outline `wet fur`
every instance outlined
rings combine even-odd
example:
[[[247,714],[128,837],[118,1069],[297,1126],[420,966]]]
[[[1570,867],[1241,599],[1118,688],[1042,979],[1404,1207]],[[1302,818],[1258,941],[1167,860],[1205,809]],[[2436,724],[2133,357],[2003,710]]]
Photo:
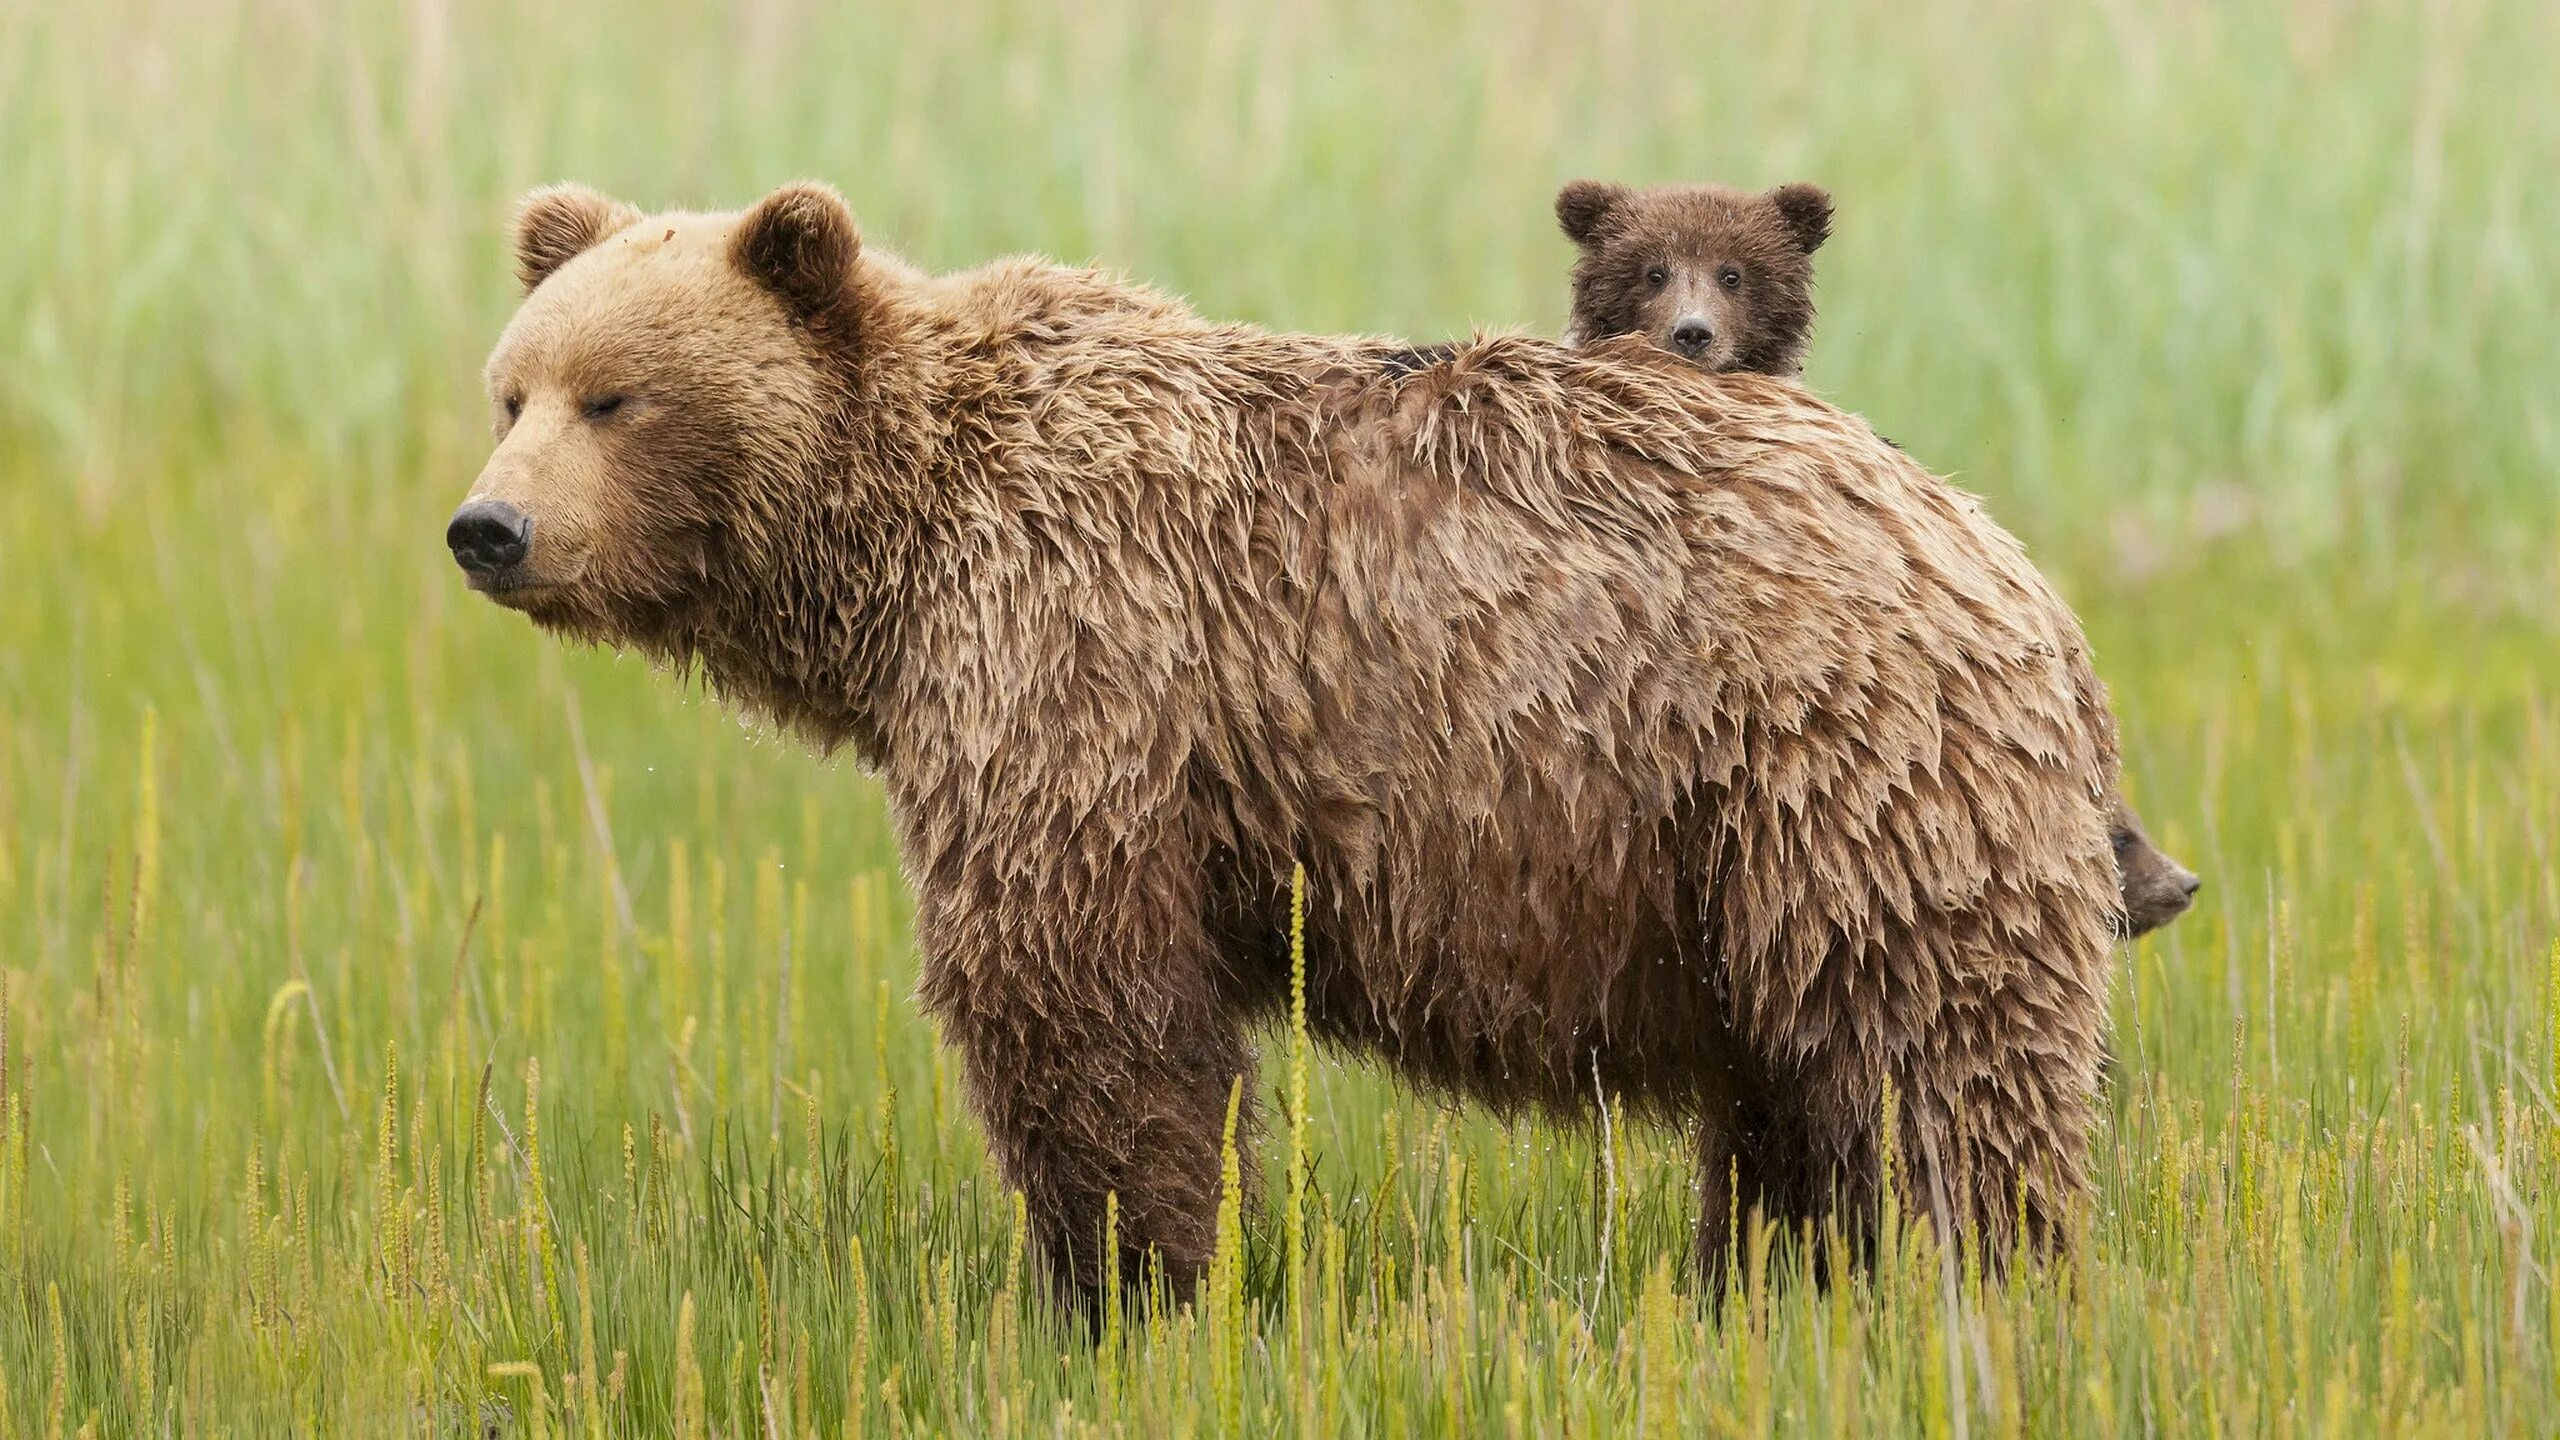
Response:
[[[1219,325],[1116,277],[1020,259],[935,278],[852,244],[852,219],[818,187],[794,187],[742,216],[657,217],[624,228],[541,283],[492,358],[492,389],[522,388],[544,414],[600,366],[647,368],[669,395],[655,434],[529,430],[482,478],[541,515],[552,475],[606,467],[571,583],[498,595],[565,636],[642,649],[825,748],[850,745],[887,787],[917,905],[923,1000],[965,1062],[970,1098],[1058,1283],[1091,1300],[1107,1196],[1118,1196],[1124,1276],[1153,1248],[1184,1287],[1210,1256],[1226,1098],[1241,1078],[1252,1136],[1252,1027],[1282,1012],[1290,866],[1308,866],[1309,1014],[1319,1036],[1434,1090],[1508,1109],[1587,1114],[1597,1089],[1700,1133],[1700,1264],[1720,1267],[1729,1181],[1787,1223],[1835,1214],[1857,1235],[1873,1213],[1889,1082],[1904,1199],[1993,1243],[2050,1235],[2082,1187],[2116,892],[2099,798],[2115,785],[2114,730],[2075,619],[1982,507],[1794,384],[1700,373],[1634,341],[1575,350],[1522,336],[1467,341],[1416,369],[1400,344]],[[773,224],[841,226],[851,268],[820,304],[757,267],[827,252],[828,236],[756,236]]]
[[[1726,262],[1743,266],[1744,288],[1708,301],[1731,342],[1692,362],[1713,370],[1791,376],[1799,372],[1814,318],[1811,256],[1829,236],[1833,204],[1824,190],[1799,182],[1757,194],[1714,185],[1634,187],[1582,179],[1560,189],[1555,206],[1561,228],[1578,247],[1568,344],[1638,334],[1673,352],[1664,337],[1673,319],[1707,289],[1702,277]],[[2119,874],[2124,936],[2140,937],[2176,919],[2188,909],[2199,885],[2196,875],[2152,844],[2139,818],[2118,794],[2111,799],[2110,834]],[[1660,288],[1646,283],[1649,268],[1665,267],[1672,279]]]

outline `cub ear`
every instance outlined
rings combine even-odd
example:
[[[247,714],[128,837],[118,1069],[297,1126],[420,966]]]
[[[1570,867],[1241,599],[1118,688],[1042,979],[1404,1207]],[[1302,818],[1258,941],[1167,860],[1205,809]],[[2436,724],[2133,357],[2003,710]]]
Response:
[[[1808,183],[1790,183],[1769,192],[1768,198],[1777,210],[1801,250],[1808,255],[1819,249],[1829,236],[1832,200],[1824,188]]]
[[[1589,180],[1576,180],[1565,185],[1556,196],[1555,211],[1564,233],[1578,245],[1590,245],[1611,226],[1620,210],[1632,197],[1632,190],[1621,184]]]
[[[738,224],[732,244],[733,259],[745,273],[776,295],[795,315],[810,315],[824,308],[838,297],[850,276],[860,247],[859,229],[848,207],[837,191],[819,182],[798,182],[774,191],[745,213]]]
[[[643,217],[636,208],[579,184],[545,186],[529,193],[518,206],[512,230],[518,279],[527,295],[569,260]]]

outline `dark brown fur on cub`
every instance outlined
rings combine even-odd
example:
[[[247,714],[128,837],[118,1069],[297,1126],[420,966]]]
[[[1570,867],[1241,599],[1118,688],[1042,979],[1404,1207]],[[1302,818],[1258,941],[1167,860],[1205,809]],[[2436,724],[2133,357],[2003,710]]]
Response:
[[[701,668],[722,693],[824,746],[850,744],[886,786],[917,901],[922,996],[965,1061],[970,1097],[1056,1280],[1090,1301],[1112,1196],[1129,1277],[1151,1249],[1186,1288],[1210,1256],[1226,1098],[1256,1064],[1248,1033],[1286,1005],[1290,868],[1307,866],[1307,1012],[1321,1038],[1386,1057],[1406,1078],[1496,1105],[1587,1115],[1599,1091],[1700,1129],[1700,1263],[1721,1267],[1729,1179],[1789,1227],[1835,1214],[1857,1235],[1874,1217],[1890,1112],[1902,1203],[2002,1245],[2050,1233],[2081,1187],[2116,901],[2100,798],[2116,780],[2114,729],[2074,618],[1982,508],[1796,385],[1702,374],[1632,343],[1579,352],[1529,337],[1477,340],[1422,368],[1388,366],[1394,344],[1221,325],[1115,277],[1023,259],[932,278],[866,246],[832,191],[796,185],[739,214],[632,217],[591,191],[544,191],[528,206],[521,260],[531,291],[488,363],[499,444],[448,537],[476,588],[554,631]]]
[[[1792,183],[1761,194],[1710,185],[1654,187],[1638,190],[1621,184],[1584,180],[1565,185],[1555,201],[1559,222],[1581,251],[1573,272],[1572,312],[1565,339],[1572,345],[1619,335],[1640,335],[1710,371],[1798,374],[1814,318],[1811,257],[1828,236],[1831,200],[1819,186]]]
[[[2199,876],[2153,844],[2138,816],[2119,794],[2115,797],[2109,819],[2110,839],[2122,893],[2125,934],[2136,938],[2166,925],[2186,912],[2202,884]]]
[[[1636,333],[1708,370],[1792,376],[1800,372],[1813,320],[1811,255],[1828,236],[1833,204],[1824,190],[1801,182],[1758,194],[1711,185],[1641,189],[1584,179],[1564,185],[1555,202],[1560,224],[1582,251],[1573,272],[1573,312],[1565,339],[1577,343]],[[2185,913],[2201,883],[2196,875],[2153,845],[2135,813],[2117,796],[2109,819],[2124,909],[2124,934],[2140,937]]]

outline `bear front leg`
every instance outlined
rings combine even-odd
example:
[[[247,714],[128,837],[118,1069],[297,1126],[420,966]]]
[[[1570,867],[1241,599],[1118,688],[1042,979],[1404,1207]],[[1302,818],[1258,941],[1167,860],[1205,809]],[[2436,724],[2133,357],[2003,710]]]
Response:
[[[1106,1273],[1107,1217],[1116,1195],[1118,1268],[1125,1289],[1143,1285],[1153,1256],[1177,1300],[1189,1297],[1213,1250],[1226,1107],[1240,1077],[1246,1080],[1237,1145],[1250,1154],[1254,1057],[1240,1020],[1220,1004],[1192,886],[1124,859],[1116,871],[968,895],[927,891],[919,922],[928,955],[922,996],[964,1061],[968,1095],[1005,1183],[1023,1194],[1033,1243],[1061,1297],[1093,1316]]]
[[[1901,1082],[1905,1096],[1899,1142],[1912,1203],[1932,1214],[1942,1228],[1980,1246],[1995,1269],[2017,1248],[2050,1249],[2064,1237],[2073,1205],[2085,1192],[2086,1137],[2091,1128],[2097,1043],[2062,1024],[2036,1034],[2015,1033],[2023,1027],[1994,1024],[1944,1027],[1959,1034],[1970,1029],[1972,1052],[1995,1056],[1993,1063],[1977,1065],[1955,1059],[1946,1047],[1933,1047]]]
[[[2016,993],[1967,984],[1970,993],[1911,1027],[1909,1044],[1883,1055],[1851,1043],[1818,1047],[1800,1063],[1791,1087],[1802,1098],[1800,1138],[1783,1136],[1772,1150],[1796,1171],[1774,1186],[1807,1217],[1836,1217],[1854,1257],[1872,1259],[1887,1173],[1905,1224],[1928,1222],[1944,1244],[1978,1247],[1986,1264],[1996,1268],[2021,1244],[2042,1248],[2058,1239],[2071,1206],[2085,1188],[2084,1160],[2097,1051],[2095,1035],[2059,1015],[2057,1005],[2019,1003]],[[1887,1159],[1884,1096],[1893,1096],[1892,1154]]]
[[[1128,1289],[1145,1282],[1151,1254],[1160,1263],[1175,1300],[1187,1299],[1211,1257],[1220,1187],[1222,1129],[1231,1088],[1253,1067],[1250,1051],[1229,1027],[1158,1026],[1140,1015],[1095,1012],[1063,1025],[1036,1014],[978,1025],[961,1043],[971,1100],[1007,1185],[1023,1193],[1033,1242],[1060,1294],[1089,1310],[1101,1296],[1112,1199],[1116,1196],[1119,1274]]]

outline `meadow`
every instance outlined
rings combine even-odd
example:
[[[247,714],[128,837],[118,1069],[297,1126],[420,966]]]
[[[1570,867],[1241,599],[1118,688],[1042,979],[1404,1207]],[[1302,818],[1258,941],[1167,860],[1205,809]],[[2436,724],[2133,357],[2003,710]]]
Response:
[[[2560,1432],[2560,415],[2560,108],[2549,100],[2560,10],[2529,0],[2277,4],[1549,7],[1526,0],[671,5],[0,0],[0,1438],[130,1435],[2542,1435]],[[1641,1125],[1505,1124],[1401,1090],[1370,1065],[1266,1036],[1261,1204],[1236,1206],[1198,1306],[1130,1305],[1092,1339],[1055,1321],[911,985],[915,964],[890,821],[868,778],[758,733],[639,661],[565,649],[463,591],[440,537],[488,442],[478,366],[514,300],[503,220],[525,187],[575,177],[650,205],[735,206],[800,175],[837,183],[876,243],[938,268],[1023,249],[1108,263],[1241,320],[1428,338],[1561,323],[1568,252],[1548,212],[1556,185],[1583,176],[1826,182],[1839,200],[1809,381],[1987,500],[2080,609],[2119,704],[2132,798],[2208,886],[2190,917],[2123,952],[2095,1187],[2067,1253],[1990,1280],[1905,1222],[1872,1276],[1815,1287],[1793,1237],[1758,1235],[1715,1302],[1689,1276],[1687,1145]]]

